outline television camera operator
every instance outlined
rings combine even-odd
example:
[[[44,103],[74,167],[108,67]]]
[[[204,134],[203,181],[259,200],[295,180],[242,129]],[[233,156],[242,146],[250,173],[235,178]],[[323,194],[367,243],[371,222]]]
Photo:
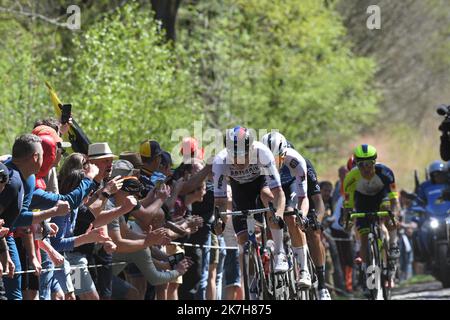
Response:
[[[450,105],[440,105],[437,109],[438,115],[445,117],[441,124],[440,123],[439,129],[442,133],[441,138],[440,136],[441,141],[440,146],[440,153],[442,160],[446,161],[450,161]],[[446,201],[450,201],[450,168],[447,164],[447,171],[448,169],[447,177],[447,181],[448,187],[442,193],[442,200]]]

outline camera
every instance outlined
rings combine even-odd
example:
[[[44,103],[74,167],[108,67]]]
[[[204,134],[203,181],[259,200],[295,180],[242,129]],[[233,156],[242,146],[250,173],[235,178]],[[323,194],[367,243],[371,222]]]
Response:
[[[71,116],[71,112],[72,106],[71,104],[63,104],[61,108],[61,124],[65,124],[69,122]]]
[[[450,113],[450,105],[447,105],[443,104],[439,106],[438,105],[436,112],[437,110],[438,115],[443,116],[444,116],[448,117]]]
[[[184,253],[180,252],[181,253],[177,253],[168,257],[169,261],[169,263],[172,269],[174,269],[175,265],[176,265],[181,261],[184,259]]]
[[[450,159],[450,105],[442,105],[438,106],[436,111],[438,115],[445,117],[445,118],[442,122],[439,127],[439,129],[442,133],[441,138],[440,136],[441,141],[440,146],[440,152],[441,158],[445,161],[449,161]]]

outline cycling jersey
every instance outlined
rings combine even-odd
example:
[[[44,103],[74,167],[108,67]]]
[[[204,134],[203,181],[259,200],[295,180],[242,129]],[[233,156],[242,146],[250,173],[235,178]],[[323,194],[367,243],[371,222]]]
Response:
[[[307,167],[305,159],[295,150],[291,148],[287,148],[285,158],[284,156],[283,166],[288,168],[291,176],[295,178],[295,185],[296,189],[297,197],[307,197]]]
[[[375,166],[375,175],[370,179],[366,179],[361,176],[360,170],[356,167],[351,170],[346,176],[344,180],[344,187],[345,199],[344,208],[354,208],[358,211],[366,212],[373,211],[378,211],[384,197],[388,196],[389,199],[398,198],[398,195],[396,191],[395,178],[392,170],[382,164],[378,163]]]
[[[310,160],[306,158],[304,158],[306,165],[306,185],[307,195],[309,200],[309,204],[310,212],[314,207],[314,203],[311,197],[316,194],[320,194],[321,189],[320,188],[316,172]],[[288,167],[283,164],[280,174],[284,192],[288,201],[287,205],[292,207],[294,204],[292,197],[290,196],[294,187],[291,185],[295,183],[295,177],[292,176]],[[297,204],[295,201],[295,206]]]
[[[271,189],[281,186],[280,176],[275,164],[275,160],[273,155],[270,150],[263,144],[257,141],[253,143],[253,153],[250,158],[255,160],[256,163],[252,163],[243,169],[236,168],[236,166],[229,162],[227,150],[225,149],[218,153],[213,162],[212,168],[214,184],[214,197],[227,197],[227,182],[226,177],[228,177],[239,184],[246,184],[254,181],[264,175],[267,185]]]

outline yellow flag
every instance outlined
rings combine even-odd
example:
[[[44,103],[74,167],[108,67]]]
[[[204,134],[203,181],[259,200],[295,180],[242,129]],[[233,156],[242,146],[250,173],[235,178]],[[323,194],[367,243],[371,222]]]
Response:
[[[72,145],[72,150],[75,152],[79,152],[84,154],[88,154],[88,147],[90,143],[89,139],[74,119],[72,119],[67,136],[65,137],[65,141],[68,138]],[[49,91],[49,93],[57,118],[61,119],[62,107],[62,103],[52,86],[46,80],[45,83]]]
[[[45,83],[49,91],[50,96],[52,103],[54,107],[54,112],[55,110],[56,114],[60,119],[61,115],[61,111],[62,103],[58,97],[56,93],[52,87],[49,83],[50,82],[45,81]]]

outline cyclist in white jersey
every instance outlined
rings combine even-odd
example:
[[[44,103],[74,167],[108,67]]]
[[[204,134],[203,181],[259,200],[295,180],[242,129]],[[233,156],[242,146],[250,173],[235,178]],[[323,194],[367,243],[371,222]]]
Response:
[[[224,141],[226,148],[217,154],[214,159],[212,167],[214,187],[215,206],[219,207],[220,212],[226,211],[228,178],[232,190],[233,210],[255,209],[262,206],[267,207],[268,203],[262,204],[258,202],[267,202],[266,197],[260,197],[261,193],[269,193],[264,188],[269,188],[273,196],[273,203],[276,210],[276,214],[268,213],[268,222],[275,245],[274,254],[275,272],[283,272],[288,270],[288,265],[283,246],[283,232],[282,228],[283,222],[282,218],[285,207],[285,199],[280,180],[280,176],[275,165],[275,160],[270,150],[260,142],[255,141],[249,129],[240,126],[227,130]],[[233,216],[233,226],[237,236],[241,254],[244,243],[248,240],[246,216]],[[216,225],[216,233],[222,233],[220,220]]]
[[[308,190],[308,185],[313,181],[308,181],[309,174],[307,161],[292,147],[290,147],[284,136],[278,132],[272,132],[263,136],[262,141],[273,153],[277,167],[280,171],[284,172],[288,171],[287,178],[285,173],[282,176],[282,187],[286,196],[286,212],[292,212],[297,206],[300,211],[303,218],[306,219],[310,209],[308,193],[313,190]],[[296,217],[292,215],[284,218],[287,224],[290,236],[294,255],[299,263],[300,271],[298,284],[304,288],[311,288],[311,278],[307,262],[308,247],[306,234],[296,222]],[[319,277],[319,300],[329,300],[331,299],[327,288],[321,283]],[[311,241],[313,241],[312,245],[317,246],[317,238],[312,237]]]

